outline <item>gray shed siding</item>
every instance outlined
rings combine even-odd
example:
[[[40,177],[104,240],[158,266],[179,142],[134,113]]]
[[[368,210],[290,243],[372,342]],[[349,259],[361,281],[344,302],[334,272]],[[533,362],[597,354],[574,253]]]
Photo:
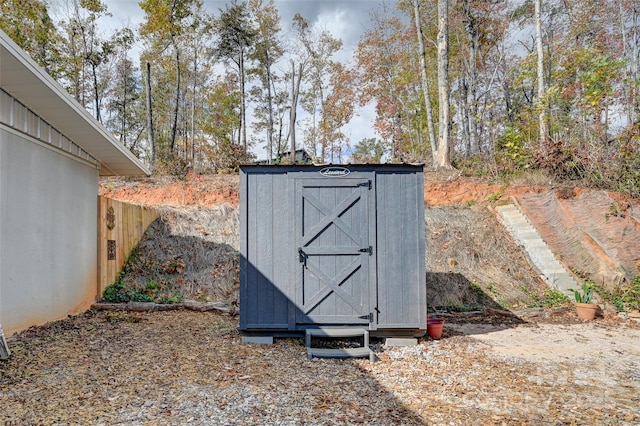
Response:
[[[383,173],[377,173],[377,205],[378,231],[377,235],[378,253],[378,292],[379,326],[387,328],[401,328],[409,326],[422,327],[426,316],[425,309],[426,285],[411,285],[417,282],[424,283],[426,274],[425,258],[424,195],[423,175],[414,173]]]
[[[244,166],[240,173],[240,331],[297,331],[310,326],[360,324],[372,330],[426,330],[425,245],[422,167],[406,165],[359,165],[343,167],[350,171],[346,177],[329,177],[321,175],[319,166]],[[338,209],[333,222],[322,223],[333,209]],[[321,252],[334,245],[334,258]],[[336,291],[330,291],[328,282],[339,276],[333,284]],[[372,246],[372,253],[362,253],[368,246]],[[360,318],[370,313],[372,320]],[[305,237],[304,232],[313,232]]]
[[[241,286],[251,283],[252,291],[241,290],[241,304],[244,314],[241,319],[243,328],[287,328],[289,323],[288,316],[288,300],[294,297],[293,288],[290,284],[291,266],[287,255],[283,251],[287,249],[292,250],[293,240],[293,233],[288,231],[292,225],[286,212],[290,209],[289,194],[283,189],[288,180],[286,173],[273,173],[260,176],[260,180],[241,173],[241,204],[245,207],[241,209],[241,228],[240,235],[241,261],[240,272]]]

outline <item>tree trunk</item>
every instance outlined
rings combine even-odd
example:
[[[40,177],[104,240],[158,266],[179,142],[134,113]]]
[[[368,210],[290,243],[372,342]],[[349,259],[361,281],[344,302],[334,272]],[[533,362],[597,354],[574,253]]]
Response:
[[[98,85],[96,65],[93,62],[91,63],[92,67],[92,71],[94,91],[95,104],[96,114],[96,119],[98,122],[102,122],[100,110],[99,93],[99,89]]]
[[[632,117],[634,122],[637,118],[640,109],[638,106],[638,92],[637,85],[639,77],[638,68],[639,70],[638,61],[639,57],[638,44],[638,12],[634,2],[633,11],[633,19],[632,34],[633,42],[632,65],[632,73],[633,77],[632,82],[632,101],[633,113]]]
[[[151,152],[151,156],[150,160],[152,166],[155,162],[155,155],[156,155],[154,134],[153,127],[152,109],[151,94],[151,85],[150,81],[151,77],[151,67],[149,62],[146,62],[146,76],[145,80],[146,86],[146,95],[147,117],[147,126],[148,138]]]
[[[470,0],[465,0],[463,6],[466,20],[465,27],[467,34],[469,62],[468,71],[469,76],[468,85],[465,101],[467,114],[466,118],[469,132],[469,145],[472,156],[479,154],[481,150],[478,133],[478,122],[477,118],[478,112],[477,89],[478,83],[476,59],[478,55],[478,29],[473,14]]]
[[[122,72],[123,90],[122,110],[121,131],[121,135],[120,139],[122,143],[126,146],[126,121],[127,99],[127,78],[128,76],[126,62],[126,56],[121,59],[123,66]]]
[[[174,47],[175,52],[176,70],[176,81],[175,104],[173,115],[172,126],[171,131],[170,152],[173,157],[174,152],[176,136],[177,132],[177,126],[179,110],[180,91],[181,85],[181,79],[180,74],[181,72],[179,51],[178,47],[172,37],[172,43]]]
[[[321,116],[320,117],[320,130],[314,125],[314,132],[317,136],[318,132],[320,132],[321,154],[323,164],[326,160],[326,150],[328,146],[325,129],[326,129],[325,122],[326,118],[324,102],[324,91],[322,86],[320,83],[319,87],[320,109]],[[314,114],[315,117],[315,111]]]
[[[239,65],[241,93],[241,103],[240,132],[241,142],[244,148],[245,153],[247,150],[246,127],[246,107],[245,84],[244,57],[244,51],[240,50]]]
[[[537,64],[537,106],[539,109],[538,121],[539,119],[539,140],[543,154],[546,154],[546,142],[547,138],[546,119],[545,109],[543,105],[543,101],[545,93],[544,70],[544,60],[542,34],[541,0],[535,0],[535,16],[536,38]]]
[[[297,107],[299,94],[302,75],[302,64],[299,64],[299,69],[296,76],[295,63],[291,59],[292,76],[290,117],[290,128],[291,146],[290,151],[291,159],[291,163],[295,165],[296,139],[296,130],[295,132],[296,125]]]
[[[195,159],[196,123],[196,102],[197,96],[196,92],[197,88],[198,64],[198,49],[197,44],[194,47],[194,73],[193,84],[192,97],[191,120],[191,164],[195,172]],[[188,153],[187,156],[188,159]]]
[[[437,142],[435,134],[433,113],[431,103],[426,61],[426,54],[421,26],[418,0],[413,0],[415,23],[420,54],[421,70],[421,84],[426,111],[429,141],[431,148],[433,165],[437,168]]]
[[[438,0],[438,33],[437,37],[438,69],[439,115],[437,166],[441,168],[451,169],[451,150],[449,137],[450,123],[450,104],[449,81],[449,54],[448,31],[448,0]]]
[[[268,52],[264,52],[266,53],[266,83],[267,87],[268,107],[268,115],[269,113],[268,122],[267,137],[267,141],[269,156],[268,160],[269,164],[271,164],[273,149],[273,128],[274,124],[273,117],[273,104],[271,88],[271,75],[270,71],[269,57]],[[278,146],[278,155],[280,154]]]

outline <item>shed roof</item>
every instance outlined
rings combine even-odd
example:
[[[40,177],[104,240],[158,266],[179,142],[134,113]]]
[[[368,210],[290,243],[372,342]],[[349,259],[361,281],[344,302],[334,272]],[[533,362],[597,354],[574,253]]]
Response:
[[[4,32],[0,30],[0,86],[51,125],[100,162],[99,176],[109,176],[146,175],[150,174],[148,168],[138,159],[86,110],[58,83],[30,58],[28,54],[12,41]]]

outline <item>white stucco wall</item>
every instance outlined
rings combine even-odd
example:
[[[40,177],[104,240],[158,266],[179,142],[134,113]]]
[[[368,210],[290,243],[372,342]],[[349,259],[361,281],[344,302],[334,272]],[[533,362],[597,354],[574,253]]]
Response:
[[[87,309],[95,299],[97,286],[97,208],[98,174],[96,166],[37,141],[0,123],[0,323],[7,335],[23,329]]]

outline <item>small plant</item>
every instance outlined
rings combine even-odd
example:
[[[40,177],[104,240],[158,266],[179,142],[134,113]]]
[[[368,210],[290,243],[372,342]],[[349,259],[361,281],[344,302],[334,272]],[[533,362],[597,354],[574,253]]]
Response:
[[[625,218],[625,215],[623,210],[618,204],[614,203],[609,206],[609,209],[605,216],[606,221],[608,222],[609,218],[612,217],[616,217]]]
[[[103,292],[102,299],[105,301],[115,303],[124,303],[129,301],[126,295],[125,286],[122,273],[120,273],[115,282],[111,285],[107,286]]]
[[[543,306],[550,307],[554,307],[566,305],[569,301],[569,297],[564,293],[560,291],[550,289],[544,290],[542,301]]]
[[[497,288],[495,287],[491,281],[489,281],[489,282],[486,286],[486,290],[490,293],[496,296],[498,296],[499,292]]]
[[[590,283],[585,281],[582,286],[582,291],[574,289],[571,290],[574,294],[576,303],[592,304],[593,298],[593,289]]]
[[[481,295],[484,293],[482,288],[479,283],[475,282],[470,283],[469,285],[469,289],[476,293]]]
[[[162,304],[172,304],[181,303],[183,300],[183,296],[181,292],[176,292],[168,296],[162,297],[157,300],[157,303]]]
[[[113,303],[142,302],[153,302],[153,297],[148,292],[148,288],[141,289],[125,283],[122,271],[114,283],[106,287],[104,291],[103,290],[102,300]]]
[[[503,190],[502,190],[491,193],[487,196],[487,200],[490,202],[495,202],[501,199],[505,194]]]
[[[465,205],[466,207],[470,207],[474,206],[477,202],[475,199],[471,199],[467,201],[466,200]]]

